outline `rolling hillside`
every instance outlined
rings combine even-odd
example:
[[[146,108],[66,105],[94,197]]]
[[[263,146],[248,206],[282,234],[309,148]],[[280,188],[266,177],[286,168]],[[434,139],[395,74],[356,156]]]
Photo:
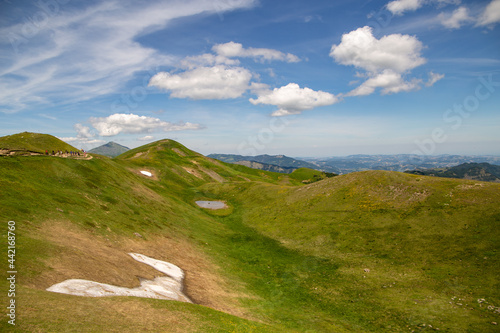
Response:
[[[65,159],[42,155],[0,157],[0,219],[16,222],[17,324],[13,331],[163,332],[394,332],[426,331],[463,332],[496,332],[500,314],[500,299],[498,273],[500,266],[500,184],[380,171],[361,172],[329,178],[305,185],[301,181],[315,176],[303,171],[293,176],[252,169],[207,158],[172,140],[162,140],[129,151],[112,160],[95,155],[91,160]],[[138,286],[140,279],[152,279],[158,272],[129,258],[127,252],[136,252],[177,265],[186,271],[185,291],[195,304],[130,297],[89,298],[48,292],[46,288],[63,280],[79,278],[126,287]],[[227,209],[216,211],[196,207],[196,200],[223,200]],[[0,325],[2,332],[13,330],[4,320]]]

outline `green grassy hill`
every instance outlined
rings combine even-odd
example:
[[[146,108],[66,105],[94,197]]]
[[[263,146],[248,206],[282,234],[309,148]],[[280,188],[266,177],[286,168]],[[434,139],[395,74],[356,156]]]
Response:
[[[328,178],[330,178],[338,175],[337,174],[324,172],[307,168],[300,168],[296,170],[295,170],[290,174],[290,178],[300,181],[303,183],[311,183],[319,181]]]
[[[297,254],[275,278],[276,285],[290,284],[291,291],[283,292],[282,304],[296,304],[303,299],[302,311],[317,315],[326,323],[328,318],[342,317],[350,331],[399,331],[428,329],[428,325],[448,332],[494,332],[498,328],[491,322],[498,322],[500,298],[498,273],[500,266],[500,185],[471,181],[449,180],[391,172],[369,171],[340,176],[298,188],[272,187],[261,185],[249,187],[244,192],[228,184],[220,194],[240,196],[244,206],[242,218],[243,224]]]
[[[18,154],[35,153],[44,154],[47,150],[50,154],[53,151],[79,151],[76,148],[66,143],[51,135],[27,132],[20,133],[8,136],[0,137],[0,150],[4,150]]]
[[[500,184],[409,175],[395,172],[361,172],[327,179],[306,185],[288,176],[224,163],[207,158],[171,140],[163,140],[128,151],[115,159],[96,156],[90,160],[65,159],[48,156],[0,157],[0,218],[5,232],[8,221],[16,221],[17,324],[14,331],[163,332],[396,332],[426,331],[463,332],[495,332],[499,318]],[[186,292],[196,304],[124,297],[88,298],[51,293],[44,290],[55,283],[71,278],[79,278],[128,287],[138,286],[138,277],[152,279],[158,272],[129,258],[127,252],[136,252],[176,264],[186,271]],[[222,214],[198,208],[194,200],[222,199],[231,207]],[[0,324],[1,331],[13,331],[4,319]],[[152,177],[144,176],[140,171],[152,172]],[[6,292],[2,291],[2,302],[7,302]],[[5,253],[7,244],[3,241],[1,250]],[[6,269],[0,278],[6,279]]]

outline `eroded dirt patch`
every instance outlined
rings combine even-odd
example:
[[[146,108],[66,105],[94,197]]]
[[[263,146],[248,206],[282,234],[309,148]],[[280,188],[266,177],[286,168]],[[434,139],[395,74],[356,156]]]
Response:
[[[186,157],[186,154],[179,149],[177,148],[172,148],[172,152],[173,151],[178,154],[178,155],[182,157]]]
[[[24,281],[28,287],[39,289],[45,289],[56,283],[69,279],[82,279],[131,288],[140,286],[139,278],[151,280],[162,274],[150,267],[134,260],[130,260],[129,252],[140,253],[147,256],[172,263],[182,268],[185,272],[184,291],[193,302],[235,315],[251,319],[244,309],[239,305],[238,299],[251,297],[234,290],[241,290],[242,286],[235,281],[228,281],[221,275],[218,267],[204,254],[186,240],[173,238],[167,235],[136,237],[132,235],[128,238],[122,237],[106,238],[81,229],[67,222],[50,221],[40,228],[38,237],[49,240],[58,247],[58,251],[51,258],[43,261],[49,268],[38,276]]]

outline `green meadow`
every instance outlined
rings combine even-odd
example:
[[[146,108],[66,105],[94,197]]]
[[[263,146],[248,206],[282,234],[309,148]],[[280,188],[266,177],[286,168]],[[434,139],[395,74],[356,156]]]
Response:
[[[128,151],[113,159],[93,154],[89,160],[48,156],[0,156],[0,219],[2,223],[2,253],[7,253],[7,221],[16,222],[16,326],[9,325],[5,315],[0,324],[1,331],[38,332],[135,332],[139,331],[184,332],[498,332],[500,320],[500,184],[465,180],[437,178],[384,171],[365,171],[334,177],[309,169],[300,169],[289,175],[262,171],[209,159],[172,140],[163,140]],[[127,257],[127,252],[136,252],[176,264],[186,272],[185,291],[195,304],[128,297],[91,298],[52,293],[44,289],[67,279],[78,278],[128,287],[138,286],[140,277],[149,279],[162,274]],[[0,137],[0,149],[35,151],[57,149],[61,143],[55,138],[45,135],[34,135],[28,143],[17,137]],[[229,207],[219,211],[200,208],[194,202],[198,200],[223,200]],[[9,300],[5,289],[1,298],[4,306]],[[140,171],[152,172],[152,177],[144,176]],[[6,279],[6,269],[2,269],[2,280]]]

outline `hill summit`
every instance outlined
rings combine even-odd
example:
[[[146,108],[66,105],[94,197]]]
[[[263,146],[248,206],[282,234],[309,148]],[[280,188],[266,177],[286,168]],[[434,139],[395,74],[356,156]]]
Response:
[[[57,138],[52,135],[28,132],[20,133],[2,137],[0,137],[0,155],[29,155],[44,154],[45,152],[60,151],[78,151],[78,149]]]
[[[91,153],[93,153],[102,155],[110,157],[115,157],[130,150],[130,148],[124,146],[117,143],[111,141],[105,144],[95,148],[94,148],[88,151]]]

